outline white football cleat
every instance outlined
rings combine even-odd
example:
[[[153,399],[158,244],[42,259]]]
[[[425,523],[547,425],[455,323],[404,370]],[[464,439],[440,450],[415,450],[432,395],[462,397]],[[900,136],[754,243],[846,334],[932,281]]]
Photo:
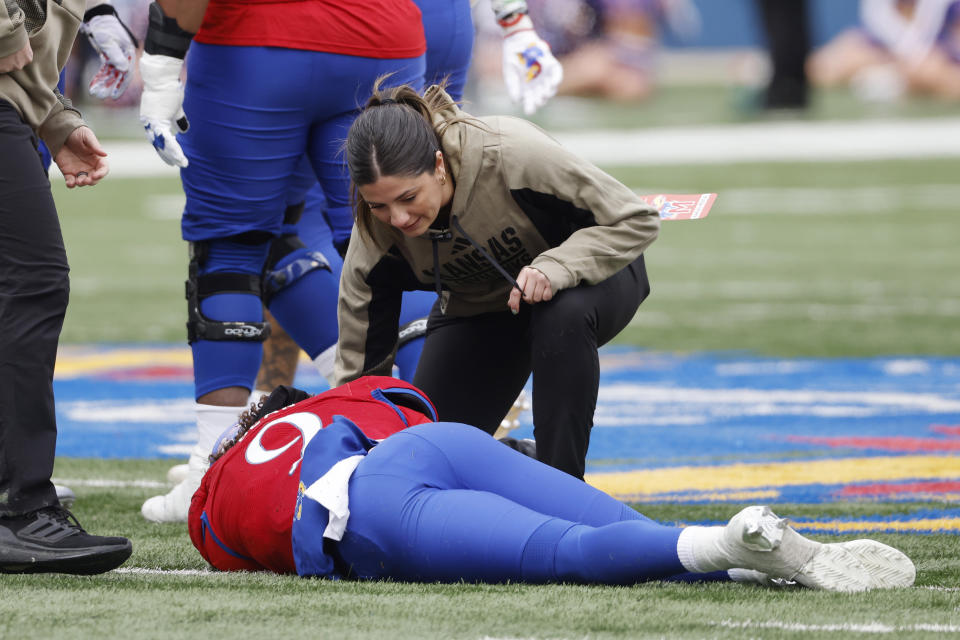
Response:
[[[187,478],[189,470],[189,466],[187,463],[183,463],[172,466],[167,473],[167,481],[173,484],[178,484]]]
[[[187,465],[188,469],[187,476],[165,495],[151,497],[142,504],[141,513],[146,520],[159,523],[176,522],[187,522],[192,496],[199,487],[203,476],[209,464],[206,449],[198,445],[192,451]]]
[[[762,572],[748,569],[735,568],[727,570],[731,580],[738,583],[753,584],[773,588],[786,588],[801,587],[796,582],[780,578],[774,578],[767,574]]]
[[[777,516],[766,506],[752,506],[743,510],[731,519],[716,542],[717,550],[735,567],[755,570],[774,578],[794,581],[810,588],[832,591],[860,591],[879,588],[905,587],[913,584],[915,577],[915,567],[908,557],[896,549],[872,540],[859,540],[842,543],[820,543],[804,537],[788,526],[787,521]]]

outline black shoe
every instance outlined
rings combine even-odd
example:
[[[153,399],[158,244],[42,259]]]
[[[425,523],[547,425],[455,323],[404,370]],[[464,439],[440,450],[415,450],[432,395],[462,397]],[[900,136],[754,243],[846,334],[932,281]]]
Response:
[[[537,460],[536,442],[532,439],[527,438],[523,439],[518,439],[510,437],[504,437],[499,439],[500,442],[513,449],[525,455]]]
[[[120,566],[132,553],[132,544],[127,538],[94,536],[87,533],[70,511],[60,506],[50,506],[21,516],[0,518],[0,573],[63,573],[89,575],[106,572]]]

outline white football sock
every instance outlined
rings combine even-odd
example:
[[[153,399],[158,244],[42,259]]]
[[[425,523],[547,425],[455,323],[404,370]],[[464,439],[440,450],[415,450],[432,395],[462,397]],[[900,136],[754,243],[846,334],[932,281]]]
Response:
[[[708,573],[713,571],[729,569],[729,563],[724,562],[724,558],[714,557],[720,554],[711,554],[710,550],[716,549],[717,543],[722,536],[724,527],[720,526],[707,527],[703,526],[688,526],[681,531],[677,544],[677,552],[680,561],[687,571],[695,573]]]
[[[245,407],[224,407],[197,403],[195,407],[197,422],[197,444],[193,447],[187,464],[188,468],[186,477],[167,494],[150,498],[142,505],[141,512],[146,519],[155,522],[183,522],[187,520],[192,495],[200,485],[203,476],[209,464],[208,459],[214,445],[221,434],[235,424]]]

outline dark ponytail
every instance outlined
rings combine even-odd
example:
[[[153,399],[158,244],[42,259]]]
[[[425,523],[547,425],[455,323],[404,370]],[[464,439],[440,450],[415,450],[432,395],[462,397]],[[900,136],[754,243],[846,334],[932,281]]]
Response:
[[[373,238],[372,227],[374,220],[368,206],[359,195],[358,186],[371,184],[383,176],[415,177],[436,168],[436,151],[442,151],[440,137],[448,124],[469,118],[452,116],[435,125],[435,118],[439,112],[454,106],[443,91],[430,92],[424,97],[407,85],[386,89],[380,89],[387,76],[381,76],[375,83],[373,92],[364,109],[350,127],[345,145],[346,158],[352,183],[352,193],[355,221],[364,240]]]

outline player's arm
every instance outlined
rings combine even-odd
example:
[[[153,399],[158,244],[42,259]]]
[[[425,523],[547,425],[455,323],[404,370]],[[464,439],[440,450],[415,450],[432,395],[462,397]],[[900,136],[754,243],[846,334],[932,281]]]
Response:
[[[84,34],[101,59],[101,66],[89,84],[89,93],[95,97],[116,99],[125,91],[132,77],[133,63],[138,45],[137,40],[120,18],[113,6],[108,2],[91,2],[85,13],[80,29]]]
[[[166,5],[176,5],[169,8],[168,15],[175,17],[180,28],[191,33],[196,33],[200,28],[208,4],[208,0],[163,0],[164,8],[166,12],[168,8]]]
[[[492,0],[491,5],[498,23],[503,30],[503,75],[508,94],[514,103],[521,105],[527,115],[532,114],[555,95],[563,76],[562,66],[552,54],[549,44],[539,37],[529,16],[525,0]]]
[[[187,167],[188,162],[176,138],[176,134],[185,132],[190,125],[183,110],[183,85],[180,78],[185,57],[194,35],[179,26],[176,16],[178,9],[178,0],[157,0],[149,6],[149,24],[143,52],[140,59],[140,72],[144,84],[140,107],[140,119],[148,139],[162,159],[171,166]]]

